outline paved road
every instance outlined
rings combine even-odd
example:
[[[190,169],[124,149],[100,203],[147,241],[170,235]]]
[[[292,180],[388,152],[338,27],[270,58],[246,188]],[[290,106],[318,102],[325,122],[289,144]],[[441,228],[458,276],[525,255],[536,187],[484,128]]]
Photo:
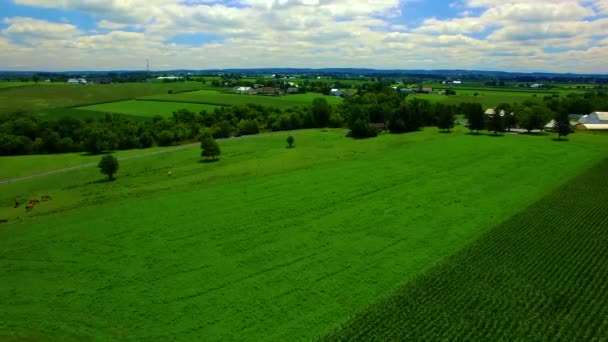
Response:
[[[97,166],[97,162],[89,163],[76,166],[59,169],[40,173],[26,176],[2,180],[0,180],[0,185],[12,183],[29,179],[34,178],[45,176],[53,174],[66,172],[74,170],[92,167]],[[173,152],[179,150],[191,148],[199,145],[199,143],[191,143],[193,144],[180,145],[180,146],[159,151],[136,155],[120,158],[118,158],[119,161],[130,160],[135,159],[161,154]],[[236,138],[227,138],[230,139],[242,139],[266,136],[275,136],[286,135],[290,133],[276,133],[274,134],[264,134],[245,136],[240,137]],[[215,139],[218,140],[228,140],[226,139]]]

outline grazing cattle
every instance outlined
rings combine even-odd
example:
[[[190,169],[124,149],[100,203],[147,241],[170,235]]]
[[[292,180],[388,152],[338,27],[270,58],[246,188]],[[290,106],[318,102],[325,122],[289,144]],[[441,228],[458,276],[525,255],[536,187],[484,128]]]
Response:
[[[0,219],[0,224],[8,223],[8,219]]]
[[[41,202],[37,199],[31,199],[29,202],[29,204],[34,205],[38,204]]]
[[[34,204],[33,203],[29,203],[26,207],[26,212],[27,212],[31,211],[34,207]]]
[[[44,201],[48,200],[52,200],[52,197],[50,195],[46,194],[42,196],[42,200]]]
[[[14,208],[18,208],[20,204],[19,198],[17,198],[15,199]]]

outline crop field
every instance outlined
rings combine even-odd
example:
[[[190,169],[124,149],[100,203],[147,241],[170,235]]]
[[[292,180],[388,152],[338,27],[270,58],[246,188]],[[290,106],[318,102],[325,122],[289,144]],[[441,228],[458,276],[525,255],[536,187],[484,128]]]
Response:
[[[458,105],[464,102],[472,102],[479,103],[488,108],[496,106],[502,103],[507,103],[511,104],[516,102],[520,103],[527,100],[536,101],[541,102],[544,96],[551,96],[551,94],[543,93],[518,92],[496,91],[461,91],[457,90],[457,94],[448,96],[433,94],[419,94],[407,96],[411,99],[415,98],[424,99],[434,102],[439,102],[450,105]],[[477,96],[473,95],[477,92]]]
[[[471,246],[408,284],[387,299],[378,303],[333,334],[325,337],[323,341],[486,340],[553,340],[576,341],[603,340],[608,339],[608,252],[605,247],[608,236],[608,219],[604,208],[608,200],[608,159],[604,161],[495,228]]]
[[[208,90],[202,90],[198,91],[179,94],[168,94],[142,97],[138,100],[178,102],[197,103],[225,106],[253,104],[277,107],[278,108],[287,108],[297,106],[310,106],[315,98],[325,98],[330,105],[338,105],[342,100],[342,98],[333,96],[326,96],[316,93],[299,94],[279,96],[271,96],[251,95],[224,93]]]
[[[136,116],[151,117],[156,115],[160,115],[166,117],[170,117],[172,113],[180,109],[187,109],[193,112],[198,113],[204,110],[211,112],[219,106],[195,103],[173,102],[146,101],[134,100],[129,100],[127,101],[123,101],[107,103],[82,107],[78,107],[77,109],[81,110],[123,114]]]
[[[32,86],[37,85],[57,85],[57,83],[40,82],[38,83],[31,82],[11,81],[7,81],[9,82],[3,81],[5,82],[0,82],[0,89],[10,88],[15,87]]]
[[[285,149],[285,133],[221,140],[222,155],[217,163],[201,163],[199,146],[122,162],[115,182],[105,182],[95,167],[0,185],[0,217],[8,217],[11,223],[0,227],[0,335],[34,339],[153,339],[258,341],[263,340],[305,340],[320,336],[379,298],[391,294],[401,285],[450,256],[604,156],[608,143],[604,136],[576,133],[565,143],[553,142],[550,136],[473,136],[462,133],[442,134],[432,129],[404,135],[383,135],[375,139],[358,141],[344,138],[344,130],[314,130],[290,132],[296,139],[296,149]],[[47,192],[54,197],[28,213],[11,207],[14,197],[31,198]],[[35,163],[35,157],[20,164],[14,159],[2,159],[3,168],[22,170]],[[549,244],[538,238],[527,243]],[[64,156],[71,163],[80,156]]]
[[[37,85],[0,89],[0,113],[4,112],[25,111],[34,112],[56,108],[72,107],[131,99],[142,96],[158,94],[166,94],[170,90],[176,92],[200,89],[199,83],[193,82],[186,83],[155,84],[141,83],[131,83],[104,85],[68,85],[64,84],[51,86]]]

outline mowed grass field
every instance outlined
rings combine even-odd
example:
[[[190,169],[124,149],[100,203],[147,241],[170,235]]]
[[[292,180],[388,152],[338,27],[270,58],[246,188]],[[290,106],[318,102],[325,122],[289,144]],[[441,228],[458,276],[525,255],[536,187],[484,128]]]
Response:
[[[187,82],[183,83],[162,83],[158,84],[148,83],[133,83],[98,85],[74,85],[60,84],[52,86],[38,85],[5,88],[0,90],[0,112],[11,112],[18,111],[35,112],[48,109],[72,107],[131,99],[142,96],[158,94],[166,94],[170,89],[175,92],[195,90],[200,88],[200,83],[194,82]]]
[[[379,298],[386,297],[407,282],[472,243],[477,238],[605,156],[608,141],[605,136],[576,133],[566,142],[553,142],[550,136],[472,136],[463,133],[441,134],[431,129],[404,135],[385,135],[369,140],[350,140],[339,130],[290,132],[296,139],[296,149],[286,149],[284,134],[265,135],[221,141],[222,155],[218,163],[199,163],[199,147],[122,162],[117,181],[106,183],[95,167],[0,186],[1,214],[15,223],[0,226],[0,335],[48,339],[103,339],[275,341],[309,340],[328,332]],[[55,199],[40,204],[30,213],[10,208],[14,196],[29,198],[48,191]]]
[[[174,112],[180,109],[187,109],[193,112],[198,113],[204,110],[210,112],[219,107],[214,105],[194,103],[174,102],[144,101],[136,100],[130,100],[126,101],[114,102],[81,107],[76,108],[80,110],[124,114],[136,116],[151,117],[158,115],[166,117],[171,117]]]
[[[322,341],[407,341],[474,340],[478,341],[523,340],[545,341],[550,340],[577,341],[608,340],[608,253],[605,248],[608,237],[608,218],[604,208],[608,200],[608,158],[596,166],[493,229],[478,241],[402,288],[386,300],[382,300],[336,332],[325,337]]]
[[[178,94],[169,94],[149,96],[139,98],[140,100],[157,101],[179,102],[198,103],[227,106],[253,104],[283,108],[287,108],[297,106],[310,106],[315,98],[325,98],[330,105],[336,105],[342,102],[342,98],[334,96],[326,96],[321,94],[315,93],[298,94],[278,96],[269,96],[238,94],[226,93],[210,90],[198,90],[200,91]]]

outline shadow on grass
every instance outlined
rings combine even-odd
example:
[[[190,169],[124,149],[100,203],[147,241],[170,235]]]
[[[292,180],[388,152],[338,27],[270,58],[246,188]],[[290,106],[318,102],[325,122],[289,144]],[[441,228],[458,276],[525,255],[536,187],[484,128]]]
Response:
[[[492,133],[494,132],[491,133],[486,135],[486,136],[491,137],[502,137],[506,136],[502,133]]]
[[[117,178],[110,179],[109,178],[105,178],[98,180],[89,182],[85,184],[98,184],[109,183],[113,182],[117,180]]]
[[[198,163],[200,163],[205,164],[218,162],[221,159],[217,158],[215,159],[203,159],[198,161]]]
[[[450,134],[454,132],[450,131],[441,130],[439,131],[438,132],[438,133],[443,134]]]
[[[105,151],[107,152],[96,153],[88,152],[84,152],[80,153],[80,156],[86,156],[84,157],[91,156],[101,156],[113,154],[116,151]]]
[[[474,136],[479,136],[484,135],[484,134],[480,132],[475,132],[471,131],[467,133],[464,134]]]
[[[294,146],[289,147],[291,146],[289,146],[284,147],[287,149],[292,149],[296,147]]]
[[[570,140],[567,138],[553,138],[552,140],[556,142],[567,142]]]

